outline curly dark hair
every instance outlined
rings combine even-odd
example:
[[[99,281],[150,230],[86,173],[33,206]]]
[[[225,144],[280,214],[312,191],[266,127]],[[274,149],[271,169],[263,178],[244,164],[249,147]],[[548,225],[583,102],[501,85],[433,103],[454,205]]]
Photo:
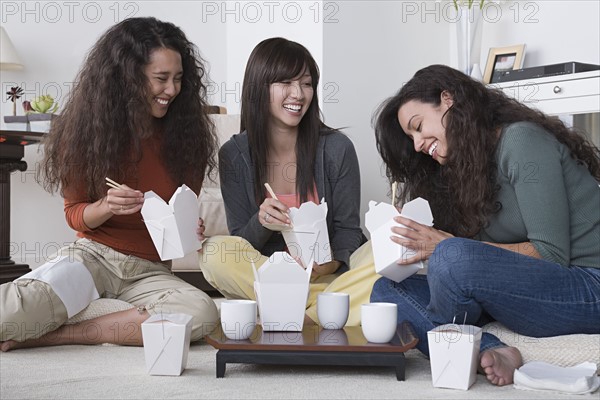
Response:
[[[38,179],[51,194],[59,190],[63,196],[65,187],[76,187],[85,191],[93,202],[106,195],[105,176],[119,180],[132,173],[127,163],[140,157],[140,141],[151,136],[156,132],[160,134],[162,157],[169,173],[177,185],[185,183],[198,193],[204,179],[216,166],[215,155],[218,145],[214,127],[207,114],[205,75],[204,63],[195,45],[188,40],[182,30],[175,25],[152,18],[131,18],[116,24],[101,37],[90,51],[76,79],[76,83],[62,112],[53,122],[50,132],[45,136],[45,155],[39,170]],[[181,90],[169,107],[167,114],[161,119],[150,118],[149,85],[144,70],[153,51],[160,48],[168,48],[180,54],[183,70]]]
[[[396,95],[386,100],[375,113],[374,120],[377,148],[386,166],[387,175],[390,180],[403,183],[399,200],[404,201],[420,196],[429,200],[435,219],[436,227],[463,237],[473,237],[486,225],[489,215],[500,210],[500,205],[496,201],[496,195],[499,188],[496,182],[496,167],[494,155],[498,141],[498,132],[506,125],[521,121],[529,121],[542,127],[559,141],[568,147],[573,157],[585,165],[596,179],[600,181],[600,151],[583,135],[572,129],[568,129],[560,119],[548,116],[539,111],[530,108],[507,96],[499,89],[489,88],[459,71],[444,65],[432,65],[418,71],[411,80],[404,85]],[[443,115],[448,149],[446,165],[442,166],[430,157],[420,152],[415,152],[412,140],[405,134],[398,120],[398,110],[404,104],[413,100],[439,107],[444,90],[452,96],[453,104]]]
[[[321,135],[330,133],[331,129],[322,122],[319,108],[317,91],[320,75],[316,62],[308,50],[301,44],[277,37],[264,40],[255,47],[249,58],[245,72],[241,98],[241,131],[247,131],[254,168],[254,186],[257,205],[263,202],[265,198],[263,183],[268,181],[267,153],[270,142],[268,124],[270,112],[270,84],[295,78],[307,69],[312,78],[313,96],[310,106],[300,122],[296,150],[297,175],[296,188],[302,202],[307,201],[308,193],[312,192],[314,181],[314,168],[317,146]]]

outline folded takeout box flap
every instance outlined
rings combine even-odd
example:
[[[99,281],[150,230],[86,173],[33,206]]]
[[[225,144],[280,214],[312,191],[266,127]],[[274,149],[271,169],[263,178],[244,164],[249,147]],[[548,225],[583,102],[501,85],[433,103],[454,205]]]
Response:
[[[170,200],[170,204],[173,209],[178,234],[178,238],[185,253],[192,251],[197,250],[201,247],[201,243],[198,239],[196,232],[197,231],[199,215],[198,202],[198,198],[194,192],[185,185],[180,186],[176,191]]]
[[[291,231],[283,232],[283,234],[288,250],[292,256],[300,258],[304,267],[308,266],[311,259],[320,264],[331,261],[331,252],[329,238],[327,234],[327,227],[325,221],[323,219],[315,224],[320,226],[300,226],[296,227]]]
[[[169,204],[172,208],[174,210],[181,206],[187,207],[191,202],[197,209],[198,198],[194,192],[184,184],[178,188],[174,193],[169,201]]]
[[[141,212],[145,223],[161,260],[167,260],[184,257],[188,253],[199,249],[201,245],[196,232],[198,224],[199,212],[197,204],[197,195],[184,184],[175,191],[168,204],[153,191],[149,191],[144,194],[145,200]]]
[[[371,234],[384,224],[388,222],[392,219],[400,214],[396,208],[390,204],[382,202],[378,203],[374,201],[369,201],[369,211],[365,215],[365,225]]]
[[[286,244],[292,255],[300,257],[305,266],[311,258],[319,264],[331,261],[331,249],[326,218],[328,210],[326,201],[322,199],[321,204],[316,204],[310,201],[304,203],[298,208],[290,208],[290,218],[292,221],[292,228],[282,232]]]
[[[401,215],[414,221],[424,225],[431,226],[433,225],[433,217],[428,201],[420,197],[407,203],[402,207],[402,211]]]
[[[306,283],[310,277],[310,273],[312,270],[312,266],[309,266],[306,270],[295,261],[290,255],[285,252],[274,252],[269,258],[258,270],[258,281],[262,283],[288,283],[292,284],[297,283]]]
[[[312,201],[308,201],[301,204],[299,208],[294,207],[290,208],[289,212],[290,218],[294,226],[297,224],[304,224],[311,223],[312,221],[326,218],[328,209],[327,204],[323,198],[321,204],[316,204]]]
[[[162,198],[152,191],[149,191],[144,194],[144,203],[141,212],[144,221],[153,220],[158,220],[163,218],[172,214],[172,209]]]

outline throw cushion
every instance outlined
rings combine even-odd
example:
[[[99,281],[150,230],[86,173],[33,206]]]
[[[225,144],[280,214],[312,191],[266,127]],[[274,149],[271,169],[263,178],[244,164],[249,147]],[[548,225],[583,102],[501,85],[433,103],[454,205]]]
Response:
[[[124,311],[135,307],[133,305],[124,301],[116,299],[101,298],[91,302],[84,310],[83,310],[69,319],[65,324],[69,325],[78,323],[112,313],[120,311]]]
[[[521,352],[524,362],[535,361],[541,361],[564,367],[573,366],[588,361],[600,366],[600,334],[578,334],[541,338],[537,338],[520,335],[511,331],[497,321],[484,326],[484,332],[490,333],[498,337],[501,341],[509,346],[517,347]]]
[[[205,232],[205,236],[208,237],[219,235],[228,235],[228,231],[224,206],[220,188],[203,187],[199,199],[199,212],[200,216],[204,221],[206,229]]]

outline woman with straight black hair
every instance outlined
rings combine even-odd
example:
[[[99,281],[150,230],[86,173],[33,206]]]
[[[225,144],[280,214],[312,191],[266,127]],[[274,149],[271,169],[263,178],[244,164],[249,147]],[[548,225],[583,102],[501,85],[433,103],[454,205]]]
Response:
[[[281,38],[270,38],[259,43],[250,55],[244,78],[241,107],[241,133],[232,137],[219,151],[219,171],[229,230],[232,236],[211,238],[205,243],[201,268],[207,280],[228,298],[255,299],[251,261],[259,268],[273,252],[286,250],[286,243],[277,228],[291,222],[288,215],[289,209],[310,201],[319,204],[323,198],[328,206],[327,223],[331,249],[315,249],[319,251],[331,251],[333,261],[313,266],[310,295],[307,304],[307,316],[316,323],[316,296],[323,291],[344,291],[350,293],[351,310],[348,324],[357,324],[360,320],[358,305],[367,302],[374,276],[358,268],[364,255],[370,254],[370,248],[353,254],[365,241],[360,225],[360,176],[358,162],[353,144],[345,135],[325,125],[321,120],[317,95],[319,72],[316,62],[306,48],[298,43]],[[278,199],[273,198],[264,187],[265,182],[270,184]]]

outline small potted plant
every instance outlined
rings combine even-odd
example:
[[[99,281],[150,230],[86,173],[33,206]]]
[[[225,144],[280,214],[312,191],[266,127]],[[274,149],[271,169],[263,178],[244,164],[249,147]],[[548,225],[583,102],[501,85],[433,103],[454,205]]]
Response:
[[[50,128],[51,122],[55,112],[58,108],[58,103],[55,102],[52,96],[48,95],[42,95],[37,97],[30,102],[25,102],[24,106],[31,109],[28,113],[28,118],[32,131],[41,132],[48,132]],[[30,103],[26,105],[25,103]]]
[[[21,87],[15,86],[17,87],[11,87],[10,91],[6,92],[7,96],[7,100],[10,100],[13,104],[13,116],[4,116],[4,121],[7,125],[7,129],[18,131],[29,131],[29,121],[26,115],[21,116],[17,116],[16,111],[16,103],[19,98],[21,98],[24,92]]]

